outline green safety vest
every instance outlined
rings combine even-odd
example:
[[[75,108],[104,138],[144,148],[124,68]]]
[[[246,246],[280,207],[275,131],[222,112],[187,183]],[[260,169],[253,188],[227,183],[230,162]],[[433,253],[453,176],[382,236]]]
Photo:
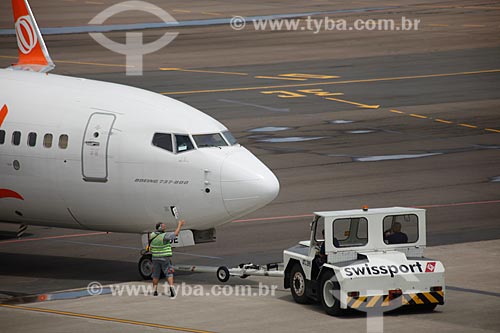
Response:
[[[150,234],[150,239],[152,239],[150,246],[152,255],[153,258],[158,257],[168,257],[172,256],[172,249],[170,241],[168,240],[166,244],[164,244],[164,239],[167,233],[163,233],[159,234],[154,232]]]

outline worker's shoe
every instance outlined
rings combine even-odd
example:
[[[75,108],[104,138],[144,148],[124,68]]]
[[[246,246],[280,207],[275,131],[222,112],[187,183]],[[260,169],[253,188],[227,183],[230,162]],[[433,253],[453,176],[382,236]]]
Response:
[[[173,286],[170,286],[170,297],[174,298],[176,295],[176,294],[175,290]]]
[[[153,296],[158,296],[158,292],[155,290],[153,294]]]

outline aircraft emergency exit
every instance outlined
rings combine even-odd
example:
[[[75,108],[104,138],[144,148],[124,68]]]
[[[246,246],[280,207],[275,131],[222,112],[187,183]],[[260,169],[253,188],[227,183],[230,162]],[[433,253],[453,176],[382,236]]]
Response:
[[[12,0],[19,55],[18,63],[7,69],[0,69],[0,222],[45,226],[143,234],[151,231],[158,222],[165,222],[170,230],[175,228],[176,221],[169,208],[173,206],[177,207],[188,231],[187,243],[213,240],[215,227],[259,209],[273,200],[279,192],[279,183],[274,174],[250,152],[239,144],[224,125],[193,107],[166,96],[127,86],[47,73],[54,67],[27,0]]]

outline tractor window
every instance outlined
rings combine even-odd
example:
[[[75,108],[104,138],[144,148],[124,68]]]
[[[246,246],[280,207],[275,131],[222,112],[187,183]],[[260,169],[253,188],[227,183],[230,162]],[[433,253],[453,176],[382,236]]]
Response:
[[[194,146],[189,136],[187,135],[175,135],[176,143],[176,149],[177,153],[179,153],[194,149]]]
[[[368,241],[368,223],[366,218],[345,218],[343,219],[338,219],[333,222],[333,235],[334,233],[333,245],[338,248],[349,247],[357,247],[366,245]]]
[[[419,236],[418,223],[418,219],[417,215],[413,214],[408,214],[404,215],[396,215],[386,216],[383,221],[384,242],[387,244],[398,244],[413,243],[417,242]]]

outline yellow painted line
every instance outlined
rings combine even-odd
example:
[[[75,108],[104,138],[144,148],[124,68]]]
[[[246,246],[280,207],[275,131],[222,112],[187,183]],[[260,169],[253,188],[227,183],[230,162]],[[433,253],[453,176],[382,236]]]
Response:
[[[485,27],[485,25],[468,24],[467,24],[465,24],[461,26],[465,27]]]
[[[500,130],[496,129],[489,128],[485,128],[486,131],[495,132],[496,133],[500,133]]]
[[[345,100],[334,98],[325,98],[325,99],[339,102],[354,105],[362,108],[375,109],[380,107],[380,105],[371,105],[363,104],[355,102]]]
[[[439,303],[439,301],[433,296],[431,295],[433,294],[427,293],[423,293],[424,297],[425,297],[432,303]]]
[[[410,116],[423,119],[427,119],[429,117],[421,115],[417,114],[409,114]]]
[[[388,295],[384,298],[384,302],[383,300],[382,305],[383,307],[391,305],[390,304],[390,296]]]
[[[445,292],[441,291],[436,292],[442,297],[444,297],[444,293]]]
[[[178,9],[174,9],[173,11],[175,12],[186,13],[190,13],[193,11]]]
[[[282,77],[264,76],[255,76],[255,78],[260,79],[270,79],[281,80],[298,81],[305,81],[308,79],[300,78]]]
[[[123,319],[117,318],[92,315],[81,313],[62,311],[49,309],[20,306],[14,305],[0,304],[0,307],[21,310],[36,312],[47,313],[67,316],[99,320],[113,322],[135,325],[139,326],[159,328],[170,330],[186,332],[199,333],[214,333],[209,331],[194,329],[180,327],[168,325],[159,324],[137,321]]]
[[[322,89],[304,89],[302,90],[298,90],[298,92],[306,93],[309,94],[313,94],[320,97],[335,96],[340,96],[344,95],[344,93],[336,92],[329,92],[325,91]]]
[[[368,308],[375,306],[378,301],[379,300],[383,297],[379,295],[380,296],[373,296],[366,306]]]
[[[258,86],[248,87],[232,88],[210,89],[203,90],[181,91],[163,92],[160,94],[171,95],[180,95],[188,94],[209,93],[230,92],[241,91],[246,91],[270,89],[283,88],[304,87],[328,85],[359,83],[369,83],[376,82],[393,81],[415,79],[435,78],[440,77],[449,77],[465,75],[473,75],[491,73],[499,73],[500,69],[491,69],[487,70],[461,72],[433,74],[411,76],[391,77],[367,79],[351,80],[337,81],[321,82],[297,84],[266,86]]]
[[[89,65],[107,67],[127,67],[131,68],[136,66],[128,65],[114,64],[104,63],[84,62],[75,61],[59,60],[54,60],[55,63],[66,63],[70,64]],[[0,54],[0,58],[12,59],[16,59],[19,57],[15,56],[1,56]]]
[[[391,109],[390,112],[401,114],[405,114],[405,112],[393,109]]]
[[[269,95],[272,94],[277,94],[278,97],[283,98],[299,98],[306,97],[305,95],[299,94],[295,92],[285,91],[263,91],[260,93]]]
[[[339,76],[326,75],[316,74],[312,74],[292,73],[288,73],[286,74],[281,74],[278,76],[285,77],[299,78],[308,79],[336,79],[341,77]]]
[[[356,308],[355,309],[359,307],[366,299],[366,297],[360,297],[353,303],[352,308]]]
[[[468,124],[460,123],[461,124],[457,124],[460,126],[470,128],[479,128],[476,126]]]
[[[439,118],[435,119],[433,119],[437,122],[448,124],[452,124],[454,122],[445,120],[441,119],[437,119]]]
[[[447,27],[450,25],[446,24],[428,24],[429,26],[436,27]]]
[[[183,69],[181,68],[160,68],[160,70],[165,71],[173,71],[188,72],[205,73],[216,74],[235,75],[245,76],[249,75],[247,73],[231,72],[216,71],[206,70]]]
[[[201,12],[201,14],[209,15],[214,16],[219,16],[223,15],[221,13],[207,12]]]

